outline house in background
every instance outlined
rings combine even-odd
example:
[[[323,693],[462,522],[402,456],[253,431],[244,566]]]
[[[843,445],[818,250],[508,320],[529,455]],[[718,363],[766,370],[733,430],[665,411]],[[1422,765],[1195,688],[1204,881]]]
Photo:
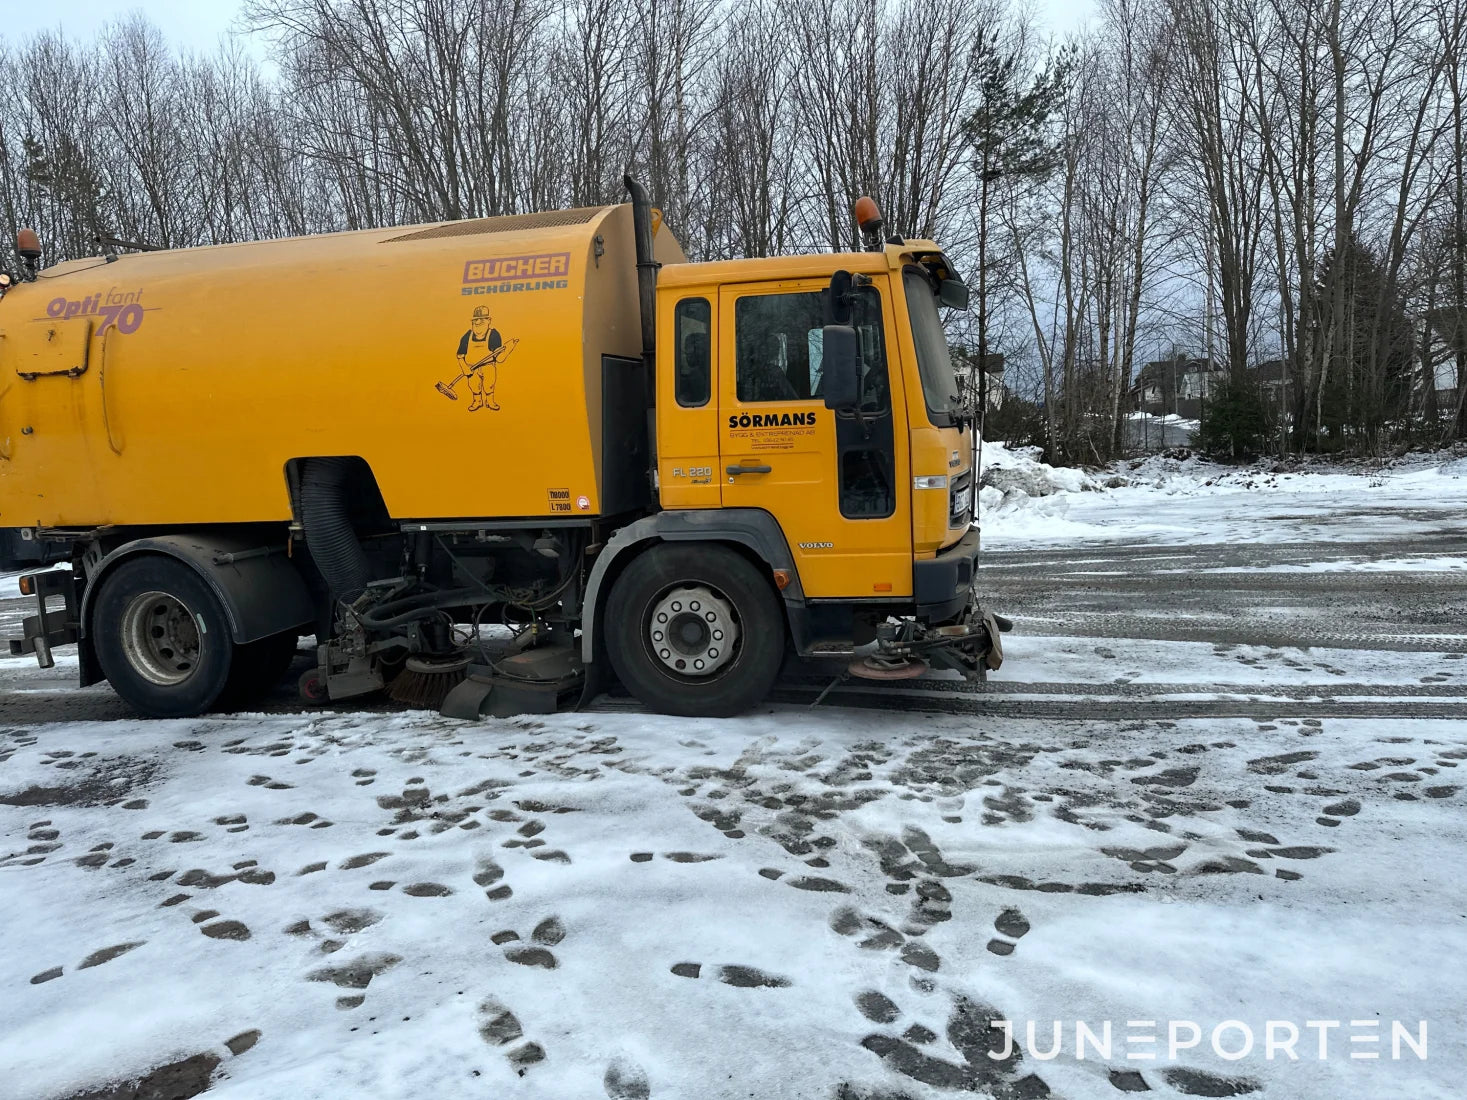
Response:
[[[988,353],[980,376],[977,354],[960,345],[950,345],[950,351],[959,387],[959,395],[964,401],[976,407],[981,387],[986,396],[986,406],[991,410],[1001,407],[1008,391],[1004,384],[1005,356],[1001,353]]]
[[[1293,388],[1294,372],[1284,359],[1270,359],[1261,361],[1249,369],[1253,379],[1262,394],[1271,401],[1288,400]]]
[[[1413,367],[1411,376],[1412,408],[1418,413],[1432,411],[1439,416],[1455,409],[1456,395],[1455,363],[1448,359],[1435,362],[1434,392],[1427,394],[1422,369],[1418,366]],[[1267,405],[1274,409],[1290,409],[1296,389],[1297,370],[1284,359],[1275,358],[1261,361],[1249,369],[1249,375],[1257,386]]]
[[[1198,419],[1207,400],[1224,378],[1225,370],[1203,358],[1177,356],[1170,359],[1149,362],[1143,366],[1130,390],[1131,403],[1134,410],[1157,416],[1175,414],[1187,419]]]

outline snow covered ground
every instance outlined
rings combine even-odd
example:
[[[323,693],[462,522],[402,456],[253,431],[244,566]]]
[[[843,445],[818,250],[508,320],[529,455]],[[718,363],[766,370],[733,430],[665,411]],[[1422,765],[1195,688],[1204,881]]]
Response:
[[[1058,585],[1007,640],[1008,661],[983,695],[915,694],[907,711],[771,703],[738,720],[672,720],[609,699],[591,713],[461,723],[428,714],[355,711],[221,715],[181,722],[78,719],[113,712],[105,687],[65,693],[68,670],[0,658],[0,733],[0,1098],[133,1097],[131,1081],[228,1098],[813,1098],[839,1100],[958,1097],[1260,1096],[1285,1100],[1458,1097],[1467,1060],[1467,916],[1462,901],[1467,713],[1467,627],[1461,627],[1467,469],[1424,459],[1378,471],[1263,474],[1156,458],[1099,474],[1047,470],[990,443],[984,456],[1012,472],[1007,492],[985,492],[984,528],[996,593]],[[1242,618],[1295,630],[1310,599],[1324,616],[1358,581],[1366,640],[1305,648],[1207,635]],[[1099,638],[1082,610],[1131,586],[1157,592],[1168,606]],[[1019,1053],[998,1059],[998,1021],[1012,1024]],[[1079,1054],[1077,1021],[1098,1037]]]
[[[1029,448],[1011,450],[999,443],[985,443],[983,454],[987,486],[981,492],[981,517],[986,547],[1007,549],[1059,543],[1123,541],[1171,544],[1202,542],[1246,543],[1401,540],[1444,523],[1467,528],[1467,457],[1415,455],[1370,468],[1349,469],[1325,465],[1273,472],[1272,462],[1250,467],[1225,467],[1194,457],[1181,460],[1159,456],[1119,463],[1112,470],[1091,473],[1039,463]]]
[[[460,724],[426,716],[315,715],[49,727],[7,731],[1,820],[10,850],[0,900],[0,1054],[9,1096],[57,1097],[199,1053],[221,1058],[220,1097],[599,1096],[726,1096],[940,1096],[964,1089],[1006,1096],[1106,1096],[1138,1078],[1163,1095],[1455,1096],[1464,1056],[1461,983],[1467,938],[1459,881],[1464,828],[1456,770],[1467,753],[1461,722],[1215,721],[1120,725],[928,718],[900,723],[853,713],[775,709],[743,720],[687,722],[616,713]],[[1049,1048],[1051,1021],[1114,1029],[1109,1057],[989,1060],[988,1020],[1039,1021],[1039,1048]],[[1134,1020],[1185,1021],[1202,1028],[1203,1045],[1152,1061],[1135,1059]],[[1333,1056],[1319,1061],[1306,1020],[1385,1021],[1381,1046],[1350,1046],[1338,1031]],[[1213,1027],[1231,1019],[1249,1025],[1259,1051],[1232,1062],[1207,1049]],[[1294,1022],[1303,1034],[1298,1062],[1261,1055],[1267,1020]],[[1390,1058],[1390,1020],[1418,1030],[1427,1020],[1427,1058]],[[251,1050],[232,1057],[224,1042],[258,1031]]]

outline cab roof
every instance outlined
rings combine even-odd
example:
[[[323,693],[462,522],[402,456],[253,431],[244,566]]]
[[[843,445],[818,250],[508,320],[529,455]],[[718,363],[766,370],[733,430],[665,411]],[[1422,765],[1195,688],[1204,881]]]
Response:
[[[868,274],[896,270],[923,257],[941,253],[940,246],[929,240],[909,239],[900,244],[887,243],[882,252],[823,253],[677,264],[664,266],[658,273],[658,286],[669,287],[804,278],[826,276],[839,269]]]

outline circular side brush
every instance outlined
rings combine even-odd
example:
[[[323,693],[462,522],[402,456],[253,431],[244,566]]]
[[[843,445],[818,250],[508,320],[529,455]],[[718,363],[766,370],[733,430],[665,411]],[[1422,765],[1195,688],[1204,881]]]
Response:
[[[411,708],[438,710],[450,692],[465,679],[469,660],[466,656],[454,655],[445,657],[414,656],[407,659],[402,672],[392,681],[387,690],[388,697]]]
[[[854,657],[848,667],[848,674],[859,678],[874,680],[899,680],[916,678],[926,672],[928,667],[925,661],[915,657],[896,657],[873,653],[869,655]]]

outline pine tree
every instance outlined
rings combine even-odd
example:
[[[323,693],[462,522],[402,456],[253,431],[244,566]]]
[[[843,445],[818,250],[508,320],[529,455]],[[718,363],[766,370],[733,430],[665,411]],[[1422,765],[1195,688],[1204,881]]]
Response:
[[[1387,272],[1377,256],[1353,235],[1325,256],[1320,268],[1321,283],[1327,291],[1317,299],[1317,321],[1324,331],[1340,331],[1342,338],[1327,347],[1317,395],[1317,419],[1329,437],[1314,442],[1320,448],[1339,449],[1349,436],[1374,450],[1386,425],[1405,416],[1409,409],[1415,343],[1399,289],[1389,284]],[[1328,313],[1334,300],[1344,303],[1342,325],[1331,327]],[[1342,289],[1337,299],[1332,292],[1337,285]]]
[[[1240,378],[1225,377],[1217,386],[1205,404],[1195,444],[1199,450],[1216,457],[1237,460],[1250,458],[1263,452],[1270,434],[1268,412],[1260,390],[1252,377],[1246,375]]]
[[[976,296],[977,363],[989,362],[989,225],[999,200],[1021,184],[1046,178],[1059,164],[1060,150],[1049,125],[1067,93],[1074,62],[1073,52],[1063,48],[1030,80],[1026,80],[1018,51],[1005,51],[997,34],[977,42],[975,64],[979,105],[962,127],[971,152],[971,163],[978,182],[978,266]]]

